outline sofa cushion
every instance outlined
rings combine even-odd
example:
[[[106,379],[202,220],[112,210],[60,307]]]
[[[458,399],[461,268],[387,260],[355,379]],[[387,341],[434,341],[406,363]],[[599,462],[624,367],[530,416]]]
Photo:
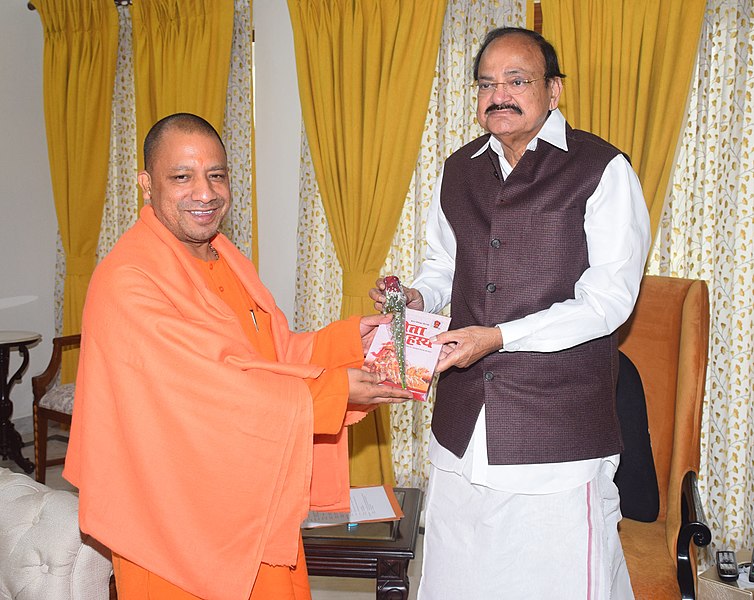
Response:
[[[78,497],[72,492],[52,489],[37,482],[25,475],[0,467],[0,583],[0,598],[12,598],[16,600],[106,600],[109,596],[109,581],[112,570],[109,551],[87,535],[81,534],[78,524]]]

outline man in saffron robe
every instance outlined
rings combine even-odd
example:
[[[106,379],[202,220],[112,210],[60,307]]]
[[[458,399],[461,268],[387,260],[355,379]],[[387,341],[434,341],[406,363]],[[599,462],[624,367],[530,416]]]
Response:
[[[86,298],[74,414],[64,476],[80,490],[80,528],[111,548],[120,600],[159,598],[222,600],[310,599],[299,526],[309,509],[347,510],[349,487],[345,428],[379,403],[410,399],[408,392],[378,385],[380,378],[359,368],[377,325],[388,318],[378,315],[339,321],[315,333],[293,334],[268,290],[262,285],[252,264],[217,230],[231,202],[225,147],[213,126],[195,115],[181,113],[161,119],[150,131],[144,143],[145,168],[137,177],[146,202],[139,219],[95,270]]]

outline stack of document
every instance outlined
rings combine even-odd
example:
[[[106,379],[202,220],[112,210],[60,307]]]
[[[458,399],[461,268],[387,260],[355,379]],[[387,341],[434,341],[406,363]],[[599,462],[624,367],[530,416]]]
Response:
[[[310,511],[308,516],[301,526],[305,528],[312,528],[351,523],[358,523],[388,521],[395,521],[403,517],[403,513],[391,487],[387,486],[373,486],[367,487],[350,488],[350,512],[332,512]]]

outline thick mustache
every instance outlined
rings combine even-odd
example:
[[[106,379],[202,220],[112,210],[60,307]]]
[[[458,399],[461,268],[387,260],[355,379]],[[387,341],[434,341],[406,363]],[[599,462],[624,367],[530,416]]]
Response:
[[[493,111],[509,109],[512,110],[521,116],[522,112],[518,106],[511,104],[499,104],[497,105],[491,105],[485,110],[485,114],[488,114]]]

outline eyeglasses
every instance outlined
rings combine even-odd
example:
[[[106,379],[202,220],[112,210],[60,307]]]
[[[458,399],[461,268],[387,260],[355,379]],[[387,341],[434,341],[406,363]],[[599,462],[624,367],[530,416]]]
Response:
[[[518,95],[522,93],[533,83],[547,78],[544,77],[535,79],[523,79],[519,77],[512,77],[505,81],[501,82],[496,82],[478,81],[471,85],[476,88],[479,95],[487,95],[491,94],[500,86],[511,95]]]

